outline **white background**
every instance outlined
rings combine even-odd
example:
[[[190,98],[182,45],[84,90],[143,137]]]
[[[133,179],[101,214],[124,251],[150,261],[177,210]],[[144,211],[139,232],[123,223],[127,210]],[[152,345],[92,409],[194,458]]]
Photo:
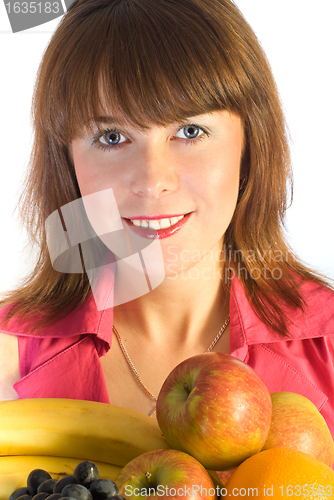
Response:
[[[290,242],[302,259],[334,280],[334,245],[333,226],[334,204],[333,200],[334,170],[333,146],[334,84],[333,59],[334,31],[332,25],[334,10],[333,0],[267,0],[235,0],[237,4],[255,31],[270,60],[280,92],[292,138],[292,152],[295,178],[294,201],[287,214],[287,224]],[[0,124],[1,141],[0,156],[0,215],[1,228],[0,251],[0,293],[14,287],[27,272],[32,258],[29,249],[25,248],[25,235],[13,213],[23,181],[23,175],[28,162],[31,143],[30,104],[35,76],[43,51],[60,19],[20,33],[12,34],[3,1],[0,6],[0,59],[1,63],[0,94],[1,119]]]

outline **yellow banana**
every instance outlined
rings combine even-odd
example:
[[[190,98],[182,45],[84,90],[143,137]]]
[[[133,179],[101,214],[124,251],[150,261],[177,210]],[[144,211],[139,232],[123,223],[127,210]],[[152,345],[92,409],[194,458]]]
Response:
[[[207,469],[207,471],[209,474],[216,488],[217,486],[219,489],[220,490],[225,487],[224,486],[224,485],[219,477],[217,473],[217,471],[215,471]]]
[[[79,458],[83,460],[99,461],[123,467],[132,459],[145,452],[157,449],[168,449],[169,445],[163,436],[155,419],[135,411],[108,404],[88,401],[65,399],[26,399],[0,402],[0,456],[11,455],[41,455]]]
[[[20,487],[26,486],[27,482],[27,478],[30,472],[35,469],[44,469],[55,479],[59,479],[66,475],[72,475],[77,464],[83,460],[76,458],[69,458],[45,456],[6,456],[0,458],[0,500],[7,500],[13,491]],[[94,461],[99,470],[100,478],[106,478],[114,480],[122,467]]]

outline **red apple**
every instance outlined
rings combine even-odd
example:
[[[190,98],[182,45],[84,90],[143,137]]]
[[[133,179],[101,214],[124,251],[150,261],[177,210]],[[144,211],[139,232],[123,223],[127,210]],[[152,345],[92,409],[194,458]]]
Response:
[[[210,476],[203,466],[196,459],[185,453],[172,449],[170,450],[162,449],[148,452],[141,455],[129,462],[119,473],[115,481],[120,489],[120,494],[126,498],[130,498],[136,500],[156,496],[163,499],[200,499],[217,500],[216,489]]]
[[[190,454],[203,464],[207,469],[218,470],[234,469],[244,460],[261,450],[265,442],[270,428],[272,409],[270,394],[264,382],[252,368],[234,357],[223,353],[214,352],[198,355],[187,359],[174,368],[165,381],[158,396],[157,407],[157,417],[158,423],[166,439],[171,447]]]
[[[271,394],[272,404],[272,421],[269,433],[266,441],[264,445],[263,450],[274,448],[290,448],[298,450],[308,454],[332,467],[334,456],[334,443],[327,425],[323,417],[320,413],[315,405],[307,398],[297,393],[287,392],[276,392]]]

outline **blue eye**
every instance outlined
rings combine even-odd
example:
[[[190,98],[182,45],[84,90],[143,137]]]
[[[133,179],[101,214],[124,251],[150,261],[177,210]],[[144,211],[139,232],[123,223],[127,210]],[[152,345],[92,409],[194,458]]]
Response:
[[[206,131],[200,127],[194,124],[190,124],[182,127],[175,135],[176,137],[181,138],[185,138],[191,140],[199,139],[204,135],[208,135]]]
[[[191,138],[195,138],[199,135],[200,131],[201,130],[197,127],[193,125],[190,125],[185,127],[184,126],[183,130],[186,137]]]
[[[99,138],[99,142],[103,143],[101,144],[109,145],[113,146],[119,144],[125,140],[124,136],[122,136],[122,134],[116,130],[109,130],[109,129],[104,131],[103,135]]]

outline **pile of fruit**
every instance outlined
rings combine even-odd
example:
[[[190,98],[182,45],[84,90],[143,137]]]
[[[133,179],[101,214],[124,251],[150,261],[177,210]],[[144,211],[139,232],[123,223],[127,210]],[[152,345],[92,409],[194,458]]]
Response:
[[[88,496],[72,490],[50,495],[48,499],[103,500],[116,499],[115,495],[136,500],[153,496],[178,499],[185,498],[215,500],[220,497],[285,499],[294,496],[316,500],[334,498],[334,473],[331,468],[334,460],[334,443],[325,420],[311,401],[299,394],[284,392],[270,394],[262,379],[251,367],[230,355],[219,353],[209,353],[192,357],[182,362],[169,374],[160,391],[156,410],[157,420],[134,411],[101,403],[60,399],[37,399],[13,401],[0,403],[0,500],[7,500],[14,489],[25,487],[23,480],[33,468],[42,468],[49,473],[54,485],[67,475],[73,475],[79,461],[94,461],[102,477],[116,484],[109,493],[99,496],[82,485],[88,492]],[[41,493],[36,489],[36,500],[42,500]]]

